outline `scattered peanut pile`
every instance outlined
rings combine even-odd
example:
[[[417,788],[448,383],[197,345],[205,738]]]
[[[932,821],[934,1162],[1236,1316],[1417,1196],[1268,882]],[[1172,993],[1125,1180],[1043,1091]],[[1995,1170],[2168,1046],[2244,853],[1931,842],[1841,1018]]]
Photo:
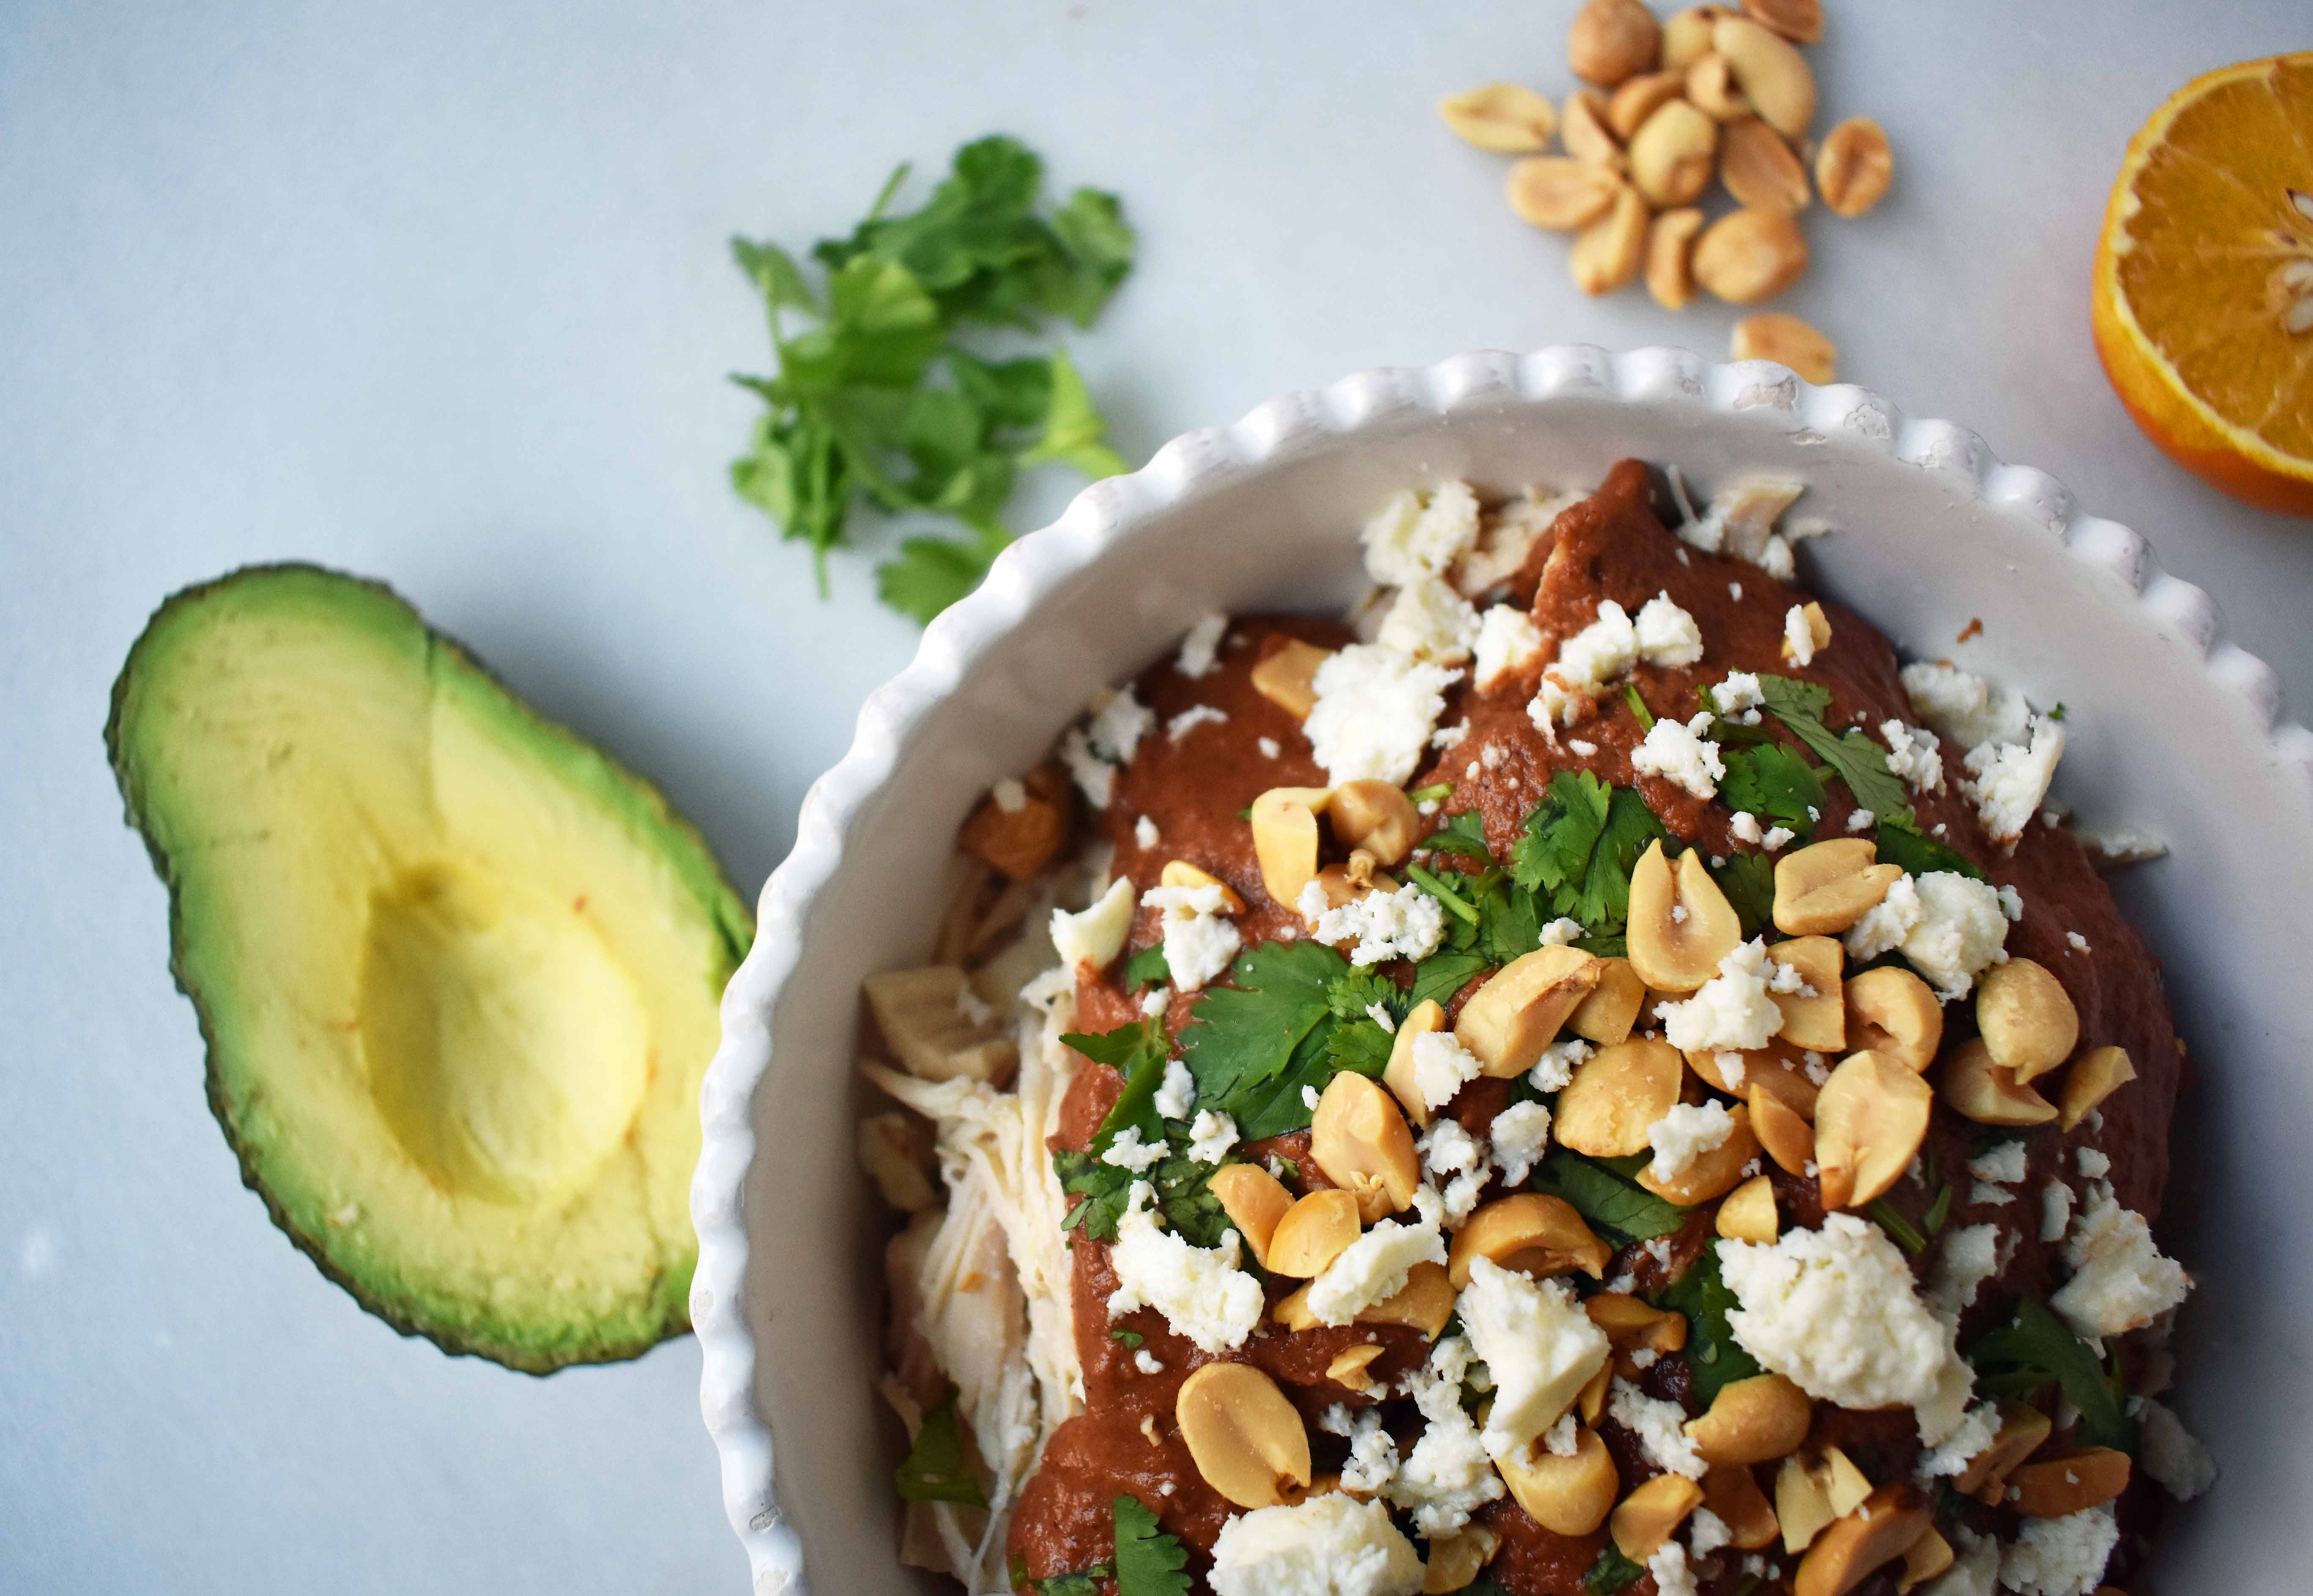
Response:
[[[1570,265],[1577,285],[1592,295],[1614,292],[1642,275],[1650,294],[1667,310],[1685,307],[1701,288],[1730,303],[1750,306],[1774,298],[1805,274],[1810,253],[1797,218],[1817,194],[1834,215],[1859,217],[1878,203],[1892,181],[1893,158],[1884,130],[1869,118],[1849,118],[1816,143],[1807,136],[1818,105],[1816,81],[1799,46],[1818,40],[1823,21],[1819,0],[1743,0],[1743,6],[1691,5],[1661,22],[1641,0],[1587,0],[1569,31],[1568,65],[1585,83],[1557,111],[1544,97],[1519,84],[1496,82],[1446,99],[1439,109],[1447,123],[1465,140],[1485,150],[1524,155],[1511,168],[1507,189],[1510,208],[1533,226],[1575,233]],[[1747,316],[1734,328],[1733,356],[1779,360],[1814,382],[1835,381],[1836,346],[1810,324],[1785,313]],[[1700,205],[1715,177],[1736,207],[1712,219]],[[1565,153],[1543,154],[1554,136]]]

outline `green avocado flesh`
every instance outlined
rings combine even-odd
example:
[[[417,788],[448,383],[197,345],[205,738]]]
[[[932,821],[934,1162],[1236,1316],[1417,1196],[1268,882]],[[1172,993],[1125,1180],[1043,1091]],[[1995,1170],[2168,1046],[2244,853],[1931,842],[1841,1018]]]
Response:
[[[207,1038],[209,1100],[245,1171],[279,1225],[368,1309],[406,1332],[532,1372],[631,1356],[684,1328],[695,1250],[687,1193],[699,1148],[699,1086],[719,1039],[719,995],[752,936],[748,913],[699,838],[646,783],[526,707],[386,588],[310,566],[250,568],[175,596],[152,619],[117,680],[106,739],[128,811],[171,893],[173,968]]]

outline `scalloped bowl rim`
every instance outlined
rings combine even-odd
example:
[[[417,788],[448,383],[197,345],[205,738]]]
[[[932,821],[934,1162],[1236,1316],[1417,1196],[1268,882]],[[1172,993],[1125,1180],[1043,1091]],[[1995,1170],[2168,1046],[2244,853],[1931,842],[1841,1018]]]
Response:
[[[2281,682],[2268,665],[2223,639],[2221,612],[2204,592],[2163,572],[2143,537],[2119,523],[2080,513],[2071,493],[2045,473],[2001,462],[1977,434],[1945,421],[1909,419],[1880,395],[1851,384],[1813,385],[1771,361],[1709,364],[1681,349],[1650,347],[1617,355],[1591,346],[1552,346],[1528,354],[1477,350],[1419,368],[1376,368],[1262,402],[1233,425],[1189,431],[1164,445],[1140,470],[1088,485],[1055,522],[1006,548],[980,588],[929,625],[910,665],[865,700],[849,751],[807,791],[793,849],[762,888],[755,942],[722,1000],[724,1039],[701,1090],[703,1145],[690,1198],[700,1248],[690,1306],[702,1352],[701,1410],[718,1452],[726,1506],[760,1592],[805,1589],[802,1542],[775,1498],[773,1437],[753,1399],[758,1345],[746,1314],[745,1185],[755,1148],[753,1097],[773,1055],[770,1016],[803,951],[803,925],[814,899],[840,870],[853,819],[886,782],[912,732],[951,697],[977,657],[1051,592],[1146,522],[1218,485],[1316,448],[1344,448],[1360,434],[1423,413],[1443,422],[1477,406],[1517,406],[1538,417],[1564,397],[1636,406],[1684,403],[1711,420],[1761,409],[1780,413],[1785,431],[1802,443],[1839,435],[1947,479],[1955,490],[2054,538],[2134,602],[2136,620],[2195,649],[2211,680],[2245,705],[2269,755],[2313,811],[2313,732],[2284,717]]]

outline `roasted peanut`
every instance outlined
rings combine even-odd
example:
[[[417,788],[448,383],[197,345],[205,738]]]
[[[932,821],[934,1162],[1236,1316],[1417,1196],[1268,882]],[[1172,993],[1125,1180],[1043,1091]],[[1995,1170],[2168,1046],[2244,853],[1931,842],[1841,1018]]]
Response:
[[[1807,242],[1792,218],[1781,213],[1746,207],[1725,215],[1704,231],[1694,248],[1693,270],[1697,281],[1717,297],[1730,303],[1749,304],[1770,299],[1785,290],[1806,271],[1809,259]]]
[[[1933,1109],[1934,1094],[1923,1079],[1893,1058],[1869,1051],[1851,1054],[1834,1069],[1817,1099],[1815,1130],[1819,1186],[1825,1209],[1856,1207],[1885,1194],[1904,1174],[1923,1142]]]
[[[1630,139],[1628,149],[1633,180],[1648,203],[1660,209],[1685,205],[1701,194],[1710,182],[1719,142],[1719,124],[1682,99],[1673,99],[1659,106]]]
[[[1925,1495],[1908,1483],[1895,1483],[1876,1489],[1859,1512],[1840,1519],[1817,1536],[1802,1560],[1793,1587],[1794,1596],[1846,1596],[1880,1567],[1901,1557],[1932,1525],[1932,1513]]]
[[[1804,135],[1816,107],[1816,87],[1805,58],[1788,39],[1746,17],[1725,16],[1714,22],[1712,39],[1714,51],[1726,58],[1743,93],[1767,123],[1788,138],[1796,139]]]
[[[1809,659],[1829,646],[1833,631],[1819,602],[1811,601],[1799,608],[1808,633],[1807,651]],[[1791,637],[1787,634],[1782,643],[1781,653],[1786,662],[1799,662],[1798,651]]]
[[[1751,104],[1736,82],[1728,61],[1713,49],[1695,57],[1684,69],[1684,85],[1687,101],[1717,121],[1727,122],[1753,114]]]
[[[1993,1505],[2001,1500],[2010,1474],[2047,1441],[2054,1427],[2048,1416],[2020,1402],[2004,1401],[2000,1406],[2001,1424],[1992,1445],[1972,1460],[1954,1482],[1956,1490]]]
[[[1727,1194],[1744,1179],[1743,1170],[1761,1153],[1761,1144],[1750,1126],[1748,1107],[1737,1106],[1732,1111],[1733,1127],[1724,1143],[1698,1155],[1680,1174],[1666,1179],[1655,1176],[1650,1167],[1641,1169],[1635,1178],[1642,1187],[1681,1206],[1697,1206]]]
[[[1904,873],[1899,866],[1875,864],[1877,843],[1869,837],[1835,838],[1798,849],[1778,859],[1774,870],[1775,893],[1773,917],[1778,928],[1791,935],[1834,934],[1845,931],[1884,898],[1891,884]]]
[[[1942,1035],[1941,1007],[1932,992],[1915,973],[1894,966],[1886,966],[1860,973],[1846,982],[1843,994],[1848,1031],[1847,1045],[1891,1056],[1916,1073],[1923,1074],[1934,1060]]]
[[[1755,1552],[1774,1542],[1781,1530],[1773,1509],[1759,1488],[1749,1467],[1721,1466],[1709,1469],[1704,1478],[1705,1505],[1728,1525],[1733,1536],[1732,1544],[1739,1549]]]
[[[1347,1189],[1332,1188],[1311,1192],[1299,1198],[1279,1220],[1271,1235],[1263,1266],[1272,1273],[1294,1278],[1313,1279],[1359,1236],[1360,1229],[1359,1198]]]
[[[1583,1424],[1596,1426],[1604,1410],[1614,1372],[1612,1361],[1603,1364],[1579,1395],[1576,1407]]]
[[[1585,1314],[1607,1337],[1615,1353],[1623,1357],[1640,1349],[1664,1354],[1682,1351],[1688,1342],[1689,1326],[1684,1313],[1659,1309],[1628,1293],[1599,1292],[1583,1301]]]
[[[1626,1040],[1646,996],[1646,987],[1626,958],[1609,957],[1599,960],[1598,982],[1569,1015],[1564,1027],[1578,1036],[1601,1046],[1609,1046]]]
[[[1799,317],[1781,312],[1758,312],[1737,321],[1731,338],[1731,356],[1737,360],[1768,359],[1785,365],[1811,384],[1827,384],[1837,381],[1837,346],[1816,328]]]
[[[1432,1341],[1440,1334],[1455,1311],[1456,1293],[1447,1266],[1425,1260],[1412,1265],[1405,1286],[1394,1295],[1359,1312],[1354,1322],[1364,1324],[1392,1324],[1418,1329]]]
[[[1633,77],[1619,86],[1609,99],[1606,116],[1607,124],[1617,137],[1627,144],[1657,110],[1681,96],[1684,75],[1672,71],[1657,71]]]
[[[1625,186],[1619,175],[1608,167],[1564,156],[1530,156],[1513,163],[1506,180],[1506,195],[1512,212],[1533,226],[1556,231],[1578,231],[1608,214]]]
[[[1476,147],[1500,153],[1516,153],[1543,149],[1556,130],[1557,117],[1548,100],[1525,86],[1499,81],[1445,98],[1439,104],[1439,114],[1454,132]]]
[[[1795,1553],[1807,1548],[1824,1528],[1867,1502],[1872,1491],[1869,1481],[1840,1449],[1828,1446],[1811,1462],[1796,1454],[1785,1460],[1777,1477],[1775,1510],[1780,1521],[1786,1551]]]
[[[2061,981],[2043,965],[2026,958],[2012,958],[1983,973],[1976,987],[1975,1013],[1980,1033],[1995,1064],[2010,1071],[2018,1083],[2027,1083],[2070,1058],[2080,1035],[2077,1008]]]
[[[1720,1389],[1705,1415],[1685,1423],[1684,1431],[1707,1465],[1747,1465],[1771,1461],[1791,1454],[1806,1438],[1814,1415],[1811,1399],[1795,1383],[1780,1374],[1765,1373],[1731,1382]]]
[[[1443,1539],[1431,1539],[1422,1587],[1423,1596],[1448,1596],[1469,1587],[1499,1548],[1499,1539],[1492,1530],[1473,1522]]]
[[[1457,1291],[1468,1285],[1473,1259],[1482,1257],[1505,1268],[1543,1279],[1579,1270],[1599,1278],[1613,1250],[1592,1232],[1570,1203],[1544,1194],[1526,1193],[1496,1199],[1479,1207],[1452,1239],[1448,1264],[1449,1281]]]
[[[1327,789],[1280,787],[1264,792],[1253,802],[1250,820],[1253,844],[1265,890],[1275,903],[1288,908],[1296,908],[1302,890],[1317,874],[1319,848],[1318,815],[1325,811],[1331,794]]]
[[[1720,1238],[1771,1245],[1779,1236],[1779,1220],[1772,1180],[1763,1173],[1749,1178],[1724,1198],[1716,1213],[1714,1228]]]
[[[2072,1130],[2119,1087],[2136,1078],[2132,1061],[2124,1048],[2115,1046],[2097,1047],[2086,1054],[2068,1071],[2062,1087],[2060,1125],[2065,1131]]]
[[[1630,885],[1627,954],[1639,977],[1656,991],[1684,994],[1694,990],[1717,973],[1720,961],[1742,942],[1740,919],[1711,875],[1698,848],[1683,852],[1674,870],[1658,840],[1651,844],[1635,865]]]
[[[1689,1065],[1707,1084],[1733,1097],[1746,1100],[1753,1085],[1764,1084],[1771,1094],[1811,1123],[1818,1089],[1803,1071],[1804,1050],[1778,1037],[1763,1048],[1741,1050],[1698,1050],[1685,1056]]]
[[[1626,1557],[1643,1565],[1702,1502],[1703,1491],[1699,1484],[1676,1474],[1662,1474],[1650,1478],[1631,1492],[1614,1511],[1609,1523],[1613,1540]]]
[[[2128,1484],[2132,1464],[2126,1452],[2090,1446],[2023,1463],[2010,1473],[2002,1500],[2027,1517],[2056,1518],[2097,1506],[2117,1497]]]
[[[1743,10],[1755,20],[1796,43],[1812,44],[1820,40],[1824,19],[1819,0],[1743,0]]]
[[[1606,119],[1610,107],[1606,96],[1596,89],[1585,89],[1570,96],[1565,104],[1560,136],[1564,149],[1572,159],[1618,173],[1627,171],[1627,160],[1621,143],[1613,134]]]
[[[1949,1570],[1957,1560],[1954,1548],[1931,1526],[1904,1554],[1896,1588],[1898,1596],[1904,1596]]]
[[[1575,1453],[1561,1458],[1537,1443],[1523,1454],[1502,1458],[1497,1465],[1513,1496],[1528,1514],[1555,1535],[1587,1536],[1605,1522],[1621,1486],[1619,1475],[1605,1443],[1587,1426],[1578,1426]]]
[[[1826,136],[1815,161],[1816,180],[1827,208],[1842,217],[1860,216],[1877,206],[1892,183],[1892,153],[1885,134],[1877,122],[1866,118],[1852,118],[1840,123]]]
[[[1385,867],[1399,864],[1411,854],[1421,822],[1408,795],[1394,784],[1369,778],[1349,782],[1334,789],[1327,812],[1332,834],[1341,846],[1367,852],[1374,864]]]
[[[1658,214],[1649,227],[1643,273],[1648,292],[1663,309],[1680,310],[1694,299],[1695,286],[1691,267],[1692,248],[1706,220],[1701,209],[1687,207]]]
[[[1325,1374],[1326,1378],[1354,1390],[1363,1391],[1371,1388],[1372,1381],[1368,1372],[1370,1365],[1385,1350],[1377,1342],[1346,1347],[1329,1363]]]
[[[1770,945],[1766,953],[1777,964],[1795,969],[1812,994],[1774,992],[1770,995],[1783,1017],[1777,1036],[1793,1047],[1825,1052],[1838,1052],[1846,1046],[1846,1029],[1842,978],[1845,950],[1837,939],[1826,936],[1802,936]]]
[[[1258,1164],[1245,1162],[1223,1165],[1210,1178],[1207,1185],[1259,1264],[1267,1267],[1270,1241],[1280,1223],[1294,1205],[1292,1197],[1274,1177]]]
[[[1433,1114],[1417,1083],[1412,1044],[1418,1037],[1445,1029],[1444,1011],[1435,1000],[1425,999],[1401,1022],[1393,1039],[1391,1056],[1383,1080],[1414,1126],[1426,1128]]]
[[[1245,905],[1242,898],[1224,882],[1202,869],[1186,861],[1176,859],[1166,863],[1160,872],[1159,885],[1179,887],[1218,887],[1221,890],[1225,913],[1234,915],[1244,913]]]
[[[1661,26],[1641,0],[1587,0],[1576,15],[1570,29],[1567,49],[1569,65],[1577,76],[1609,90],[1655,66],[1661,42]]]
[[[1464,1002],[1455,1024],[1456,1038],[1479,1060],[1485,1076],[1506,1079],[1530,1071],[1582,999],[1597,986],[1602,961],[1580,949],[1550,945],[1521,956],[1491,977]]]
[[[1579,232],[1570,256],[1570,269],[1576,285],[1587,294],[1598,295],[1617,290],[1635,278],[1642,263],[1649,215],[1645,201],[1635,189],[1624,186],[1618,191],[1611,209]]]
[[[1554,1139],[1572,1150],[1594,1157],[1623,1157],[1649,1150],[1650,1127],[1678,1102],[1685,1066],[1679,1052],[1662,1041],[1638,1039],[1603,1048],[1576,1069],[1568,1085],[1561,1091],[1552,1128]]]
[[[1311,1156],[1330,1182],[1355,1197],[1361,1220],[1369,1223],[1407,1207],[1420,1181],[1419,1165],[1405,1118],[1390,1095],[1370,1079],[1347,1070],[1335,1074],[1324,1091],[1311,1120]]]
[[[1311,1461],[1306,1431],[1299,1414],[1269,1375],[1245,1363],[1217,1362],[1198,1367],[1182,1384],[1175,1403],[1175,1419],[1199,1473],[1222,1496],[1241,1508],[1256,1509],[1298,1500],[1311,1483]]]
[[[1806,208],[1811,197],[1807,170],[1781,135],[1757,118],[1745,117],[1728,122],[1722,132],[1720,179],[1728,194],[1741,206],[1794,214]]]
[[[1751,1085],[1749,1101],[1753,1131],[1769,1157],[1788,1173],[1802,1176],[1816,1154],[1813,1126],[1763,1084],[1756,1082]]]
[[[1293,639],[1256,663],[1250,675],[1251,685],[1264,697],[1298,719],[1306,719],[1316,699],[1314,677],[1333,651]]]
[[[1694,60],[1711,50],[1712,28],[1719,16],[1729,13],[1729,8],[1712,4],[1691,5],[1673,14],[1664,25],[1661,61],[1663,69],[1683,71]]]
[[[1996,1065],[1981,1038],[1966,1040],[1940,1065],[1937,1092],[1958,1113],[1976,1123],[2002,1126],[2031,1126],[2056,1119],[2059,1111],[2031,1087],[2016,1083],[2011,1073]]]

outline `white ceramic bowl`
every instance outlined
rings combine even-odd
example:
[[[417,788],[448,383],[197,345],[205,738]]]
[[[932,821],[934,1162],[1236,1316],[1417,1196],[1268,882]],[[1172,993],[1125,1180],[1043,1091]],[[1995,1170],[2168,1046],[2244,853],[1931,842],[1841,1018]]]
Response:
[[[2172,1596],[2302,1589],[2313,1451],[2299,1435],[2313,1406],[2313,1162],[2305,1144],[2313,1117],[2313,733],[2282,719],[2282,691],[2270,668],[2225,642],[2209,598],[2162,572],[2135,532],[2079,512],[2069,491],[2041,471],[2002,464],[1976,435],[1943,421],[1914,421],[1857,386],[1812,387],[1768,362],[1711,366],[1681,351],[1554,347],[1526,355],[1480,351],[1418,370],[1377,370],[1264,403],[1235,425],[1182,435],[1138,472],[1092,485],[1057,523],[1007,549],[981,589],[932,624],[911,666],[866,701],[851,751],[808,793],[793,852],[763,889],[757,942],[724,999],[725,1039],[702,1093],[706,1141],[692,1193],[701,1250],[691,1305],[705,1358],[701,1406],[720,1452],[726,1508],[748,1552],[756,1592],[870,1592],[919,1588],[893,1557],[897,1521],[873,1384],[878,1360],[876,1219],[853,1163],[855,993],[862,975],[924,958],[934,942],[941,869],[967,807],[994,781],[1038,759],[1095,686],[1132,673],[1211,609],[1337,610],[1363,587],[1354,531],[1391,490],[1458,478],[1500,494],[1531,484],[1587,485],[1624,455],[1678,464],[1702,490],[1747,469],[1798,475],[1810,485],[1799,509],[1839,531],[1807,546],[1808,577],[1878,623],[1910,655],[1951,658],[2068,708],[2072,736],[2057,791],[2087,822],[2135,821],[2169,841],[2171,856],[2117,878],[2124,906],[2162,956],[2201,1082],[2178,1126],[2178,1171],[2163,1233],[2200,1281],[2184,1322],[2181,1407],[2225,1469],[2217,1492],[2172,1516],[2159,1588]]]

